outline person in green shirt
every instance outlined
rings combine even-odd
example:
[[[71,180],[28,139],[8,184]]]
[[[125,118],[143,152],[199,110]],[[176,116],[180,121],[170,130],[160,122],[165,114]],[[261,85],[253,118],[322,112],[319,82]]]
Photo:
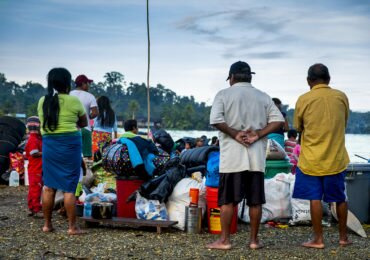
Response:
[[[85,127],[87,124],[86,113],[84,107],[77,97],[70,96],[71,75],[69,71],[64,68],[54,68],[49,71],[47,78],[48,86],[48,94],[40,98],[38,105],[38,113],[41,123],[41,127],[43,147],[42,164],[44,188],[42,199],[43,210],[45,223],[42,229],[43,232],[50,232],[54,230],[51,219],[56,190],[61,190],[64,195],[64,206],[66,210],[68,218],[68,234],[73,235],[85,233],[78,228],[76,224],[75,205],[76,201],[75,194],[80,175],[82,158],[81,153],[81,134],[77,127]]]

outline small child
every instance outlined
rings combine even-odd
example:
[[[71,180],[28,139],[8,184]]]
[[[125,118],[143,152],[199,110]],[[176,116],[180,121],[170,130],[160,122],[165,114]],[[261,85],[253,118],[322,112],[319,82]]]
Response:
[[[300,142],[301,144],[301,134],[299,134],[298,141],[296,145],[293,150],[292,154],[290,158],[290,162],[293,166],[292,167],[292,174],[295,174],[297,166],[301,148]]]
[[[30,211],[29,216],[36,216],[41,217],[40,213],[42,208],[40,200],[41,200],[42,186],[43,188],[42,177],[42,139],[40,131],[40,121],[38,117],[34,116],[27,119],[27,127],[29,134],[29,138],[25,147],[26,157],[29,161],[28,168],[29,187],[28,198],[28,207]]]
[[[284,145],[285,151],[289,158],[293,158],[292,157],[293,150],[297,143],[296,139],[297,137],[297,131],[293,129],[291,129],[290,131],[289,129],[287,136],[288,134],[288,139],[286,140],[285,141]]]

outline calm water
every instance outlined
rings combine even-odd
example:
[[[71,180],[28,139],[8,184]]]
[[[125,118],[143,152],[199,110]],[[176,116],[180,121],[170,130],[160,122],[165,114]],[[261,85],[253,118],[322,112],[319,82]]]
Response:
[[[359,155],[366,158],[370,158],[370,135],[354,134],[346,134],[346,146],[351,162],[363,162],[361,163],[367,162],[362,159],[355,156],[355,154]],[[218,136],[218,131],[195,131],[197,130],[190,131],[172,130],[168,130],[168,132],[172,137],[175,141],[183,137],[200,137],[205,134],[210,140],[214,136]],[[146,129],[139,129],[145,133]]]

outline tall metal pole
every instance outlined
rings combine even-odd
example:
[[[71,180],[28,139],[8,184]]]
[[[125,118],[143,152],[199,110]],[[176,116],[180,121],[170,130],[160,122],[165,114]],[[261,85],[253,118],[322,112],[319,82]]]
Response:
[[[148,50],[148,57],[147,76],[147,134],[149,138],[150,124],[150,86],[149,82],[150,74],[150,36],[149,17],[149,0],[145,1],[147,2],[147,32]]]

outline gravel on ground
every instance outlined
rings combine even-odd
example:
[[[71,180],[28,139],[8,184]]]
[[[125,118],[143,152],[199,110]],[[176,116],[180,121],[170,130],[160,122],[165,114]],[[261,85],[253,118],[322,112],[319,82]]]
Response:
[[[349,233],[350,239],[355,243],[348,247],[339,247],[338,242],[338,235],[336,225],[324,228],[326,249],[307,249],[299,245],[310,238],[311,226],[299,226],[284,228],[271,228],[261,224],[260,238],[266,246],[261,250],[253,250],[247,248],[247,241],[249,234],[249,228],[247,224],[239,223],[237,234],[232,236],[233,249],[227,251],[209,250],[205,248],[206,244],[215,240],[219,236],[210,234],[205,231],[200,234],[188,234],[182,231],[174,229],[163,229],[162,234],[158,235],[155,228],[130,228],[119,225],[110,226],[106,225],[87,229],[88,234],[80,236],[67,236],[67,220],[54,211],[53,222],[56,230],[52,233],[42,233],[41,228],[44,220],[27,216],[27,187],[22,186],[16,187],[0,186],[0,259],[370,259],[370,239],[357,236],[353,233]],[[366,234],[370,236],[370,226],[365,225]]]

